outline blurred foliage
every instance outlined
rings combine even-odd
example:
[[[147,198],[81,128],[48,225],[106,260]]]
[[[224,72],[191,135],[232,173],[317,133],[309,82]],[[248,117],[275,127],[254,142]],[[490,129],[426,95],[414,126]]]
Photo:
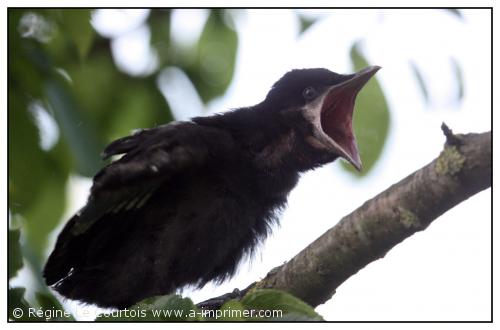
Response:
[[[313,19],[299,13],[298,14],[300,25],[300,35],[301,35],[309,29],[317,20],[315,19]]]
[[[281,321],[322,321],[323,319],[313,308],[301,300],[286,292],[273,289],[259,289],[251,291],[241,300],[241,304],[245,309],[264,310],[281,310],[283,313],[282,317],[276,317],[268,320]]]
[[[415,62],[414,61],[410,61],[410,67],[413,72],[414,75],[418,85],[421,91],[424,102],[428,104],[430,101],[430,97],[429,92],[425,83],[425,81],[419,68]]]
[[[197,315],[198,309],[189,298],[183,298],[178,295],[167,295],[165,296],[161,296],[148,298],[124,310],[111,313],[103,314],[97,317],[95,321],[157,321],[161,322],[166,321],[199,321],[204,319],[199,315]],[[194,313],[190,311],[196,311]]]
[[[320,321],[324,319],[315,312],[313,308],[304,302],[288,293],[272,289],[260,289],[251,291],[240,301],[232,300],[225,303],[218,311],[202,311],[188,298],[184,298],[178,295],[170,295],[148,298],[126,309],[103,313],[95,321],[157,321],[161,322],[168,321],[257,321],[261,320],[274,321]],[[74,317],[68,313],[53,295],[47,292],[36,292],[36,305],[30,305],[24,297],[25,289],[19,287],[13,288],[9,287],[8,297],[9,303],[8,315],[11,320],[22,321],[75,321]],[[19,230],[10,231],[9,242],[9,278],[13,277],[22,266],[22,259],[19,243]],[[249,311],[277,311],[281,314],[271,314],[267,317],[252,315]],[[29,308],[39,311],[42,315],[35,315],[28,313]]]
[[[387,139],[390,121],[390,114],[386,99],[376,77],[373,77],[360,92],[356,100],[356,109],[354,113],[353,120],[354,131],[358,145],[359,151],[363,166],[362,170],[359,172],[346,162],[342,162],[343,167],[355,175],[361,177],[367,174],[373,167],[380,155]],[[352,47],[350,53],[351,62],[356,72],[370,65],[361,52],[359,44],[355,43]]]
[[[25,292],[25,288],[18,287],[14,288],[9,287],[8,294],[8,316],[10,320],[23,321],[41,321],[41,319],[37,317],[35,318],[31,317],[27,312],[30,307],[31,307],[24,297]]]
[[[455,86],[456,94],[451,101],[459,103],[461,102],[464,96],[464,84],[462,70],[460,65],[455,58],[451,57],[449,60],[450,65],[453,76],[453,80],[456,84]],[[409,65],[412,71],[418,86],[421,92],[423,100],[427,107],[432,106],[432,96],[427,85],[421,70],[415,61],[409,60]]]
[[[225,93],[233,77],[239,41],[229,11],[214,9],[208,11],[208,16],[197,42],[188,49],[178,49],[171,39],[171,9],[153,9],[142,24],[150,30],[150,44],[159,64],[147,73],[135,75],[121,71],[115,63],[111,49],[112,40],[97,33],[91,25],[92,9],[40,9],[19,8],[8,10],[8,202],[10,221],[22,230],[9,230],[8,244],[9,254],[8,271],[9,279],[13,278],[24,265],[37,281],[30,302],[25,299],[25,287],[9,287],[8,303],[10,320],[15,307],[24,311],[32,305],[43,310],[63,309],[56,298],[49,293],[41,277],[41,269],[46,257],[49,236],[59,224],[66,207],[68,180],[72,174],[91,178],[104,164],[98,156],[106,143],[130,133],[130,129],[155,126],[174,120],[169,107],[158,87],[157,76],[163,68],[173,66],[183,70],[190,79],[203,102],[207,103]],[[387,137],[390,120],[386,99],[376,79],[372,79],[359,95],[354,120],[354,126],[364,166],[364,171],[353,175],[362,176],[369,172],[381,154]],[[221,309],[273,309],[277,306],[285,311],[285,320],[322,320],[310,306],[283,292],[266,290],[252,292],[240,301],[229,301]],[[173,295],[148,299],[134,306],[141,309],[168,309],[197,310],[191,300]],[[41,144],[45,129],[37,115],[38,110],[55,123],[55,141],[49,145]],[[357,44],[351,48],[350,56],[354,69],[360,69],[369,65]],[[317,20],[296,12],[301,34],[313,26]],[[161,320],[196,320],[209,319],[196,315],[190,318],[165,318]],[[121,320],[113,316],[102,315],[99,320]],[[456,77],[461,77],[460,67],[455,61]],[[50,320],[74,320],[70,315]],[[459,97],[463,96],[463,86],[460,79]],[[27,320],[26,314],[17,320]],[[229,317],[228,320],[247,320]],[[348,171],[352,171],[351,166],[344,166]]]
[[[38,303],[40,310],[45,311],[49,310],[50,311],[65,311],[64,308],[58,300],[52,295],[48,293],[36,292],[36,299]],[[47,320],[54,321],[75,321],[75,319],[70,313],[66,311],[63,315],[59,315],[54,312],[54,317],[47,318]]]
[[[464,96],[464,83],[462,70],[460,65],[456,59],[452,57],[450,60],[454,74],[456,83],[457,84],[456,89],[457,91],[456,96],[456,100],[457,102],[461,102]]]
[[[218,95],[222,95],[228,87],[233,77],[238,40],[236,32],[224,22],[229,17],[222,11],[211,11],[199,40],[194,50],[195,54],[195,60],[190,63],[184,63],[183,68],[194,83],[200,96],[205,103],[209,101]]]
[[[248,292],[240,301],[232,300],[225,303],[220,309],[211,311],[199,309],[189,298],[184,298],[178,295],[171,295],[148,298],[126,309],[102,314],[95,321],[155,321],[159,322],[172,321],[293,321],[322,321],[323,319],[313,308],[297,298],[283,291],[268,289],[260,289]],[[266,311],[270,317],[258,317],[254,314],[259,311]],[[272,316],[272,311],[277,311],[281,314]]]
[[[169,31],[171,11],[167,10],[153,11],[144,23],[151,31],[151,43],[159,57],[160,65],[148,75],[133,76],[118,69],[113,60],[110,40],[97,33],[91,26],[91,9],[23,9],[8,10],[8,86],[8,140],[8,181],[10,219],[21,225],[21,230],[9,232],[9,277],[14,276],[22,265],[21,250],[42,291],[36,294],[36,302],[44,308],[56,306],[57,300],[45,290],[40,274],[45,259],[49,235],[60,222],[66,205],[67,183],[71,173],[91,177],[105,164],[98,157],[104,146],[112,140],[130,133],[132,128],[151,127],[173,120],[169,107],[157,85],[157,74],[164,66],[178,66],[187,73],[203,100],[207,102],[224,93],[232,78],[238,41],[237,34],[230,25],[229,18],[223,10],[212,10],[195,49],[191,50],[192,56],[173,56],[175,46],[170,43]],[[43,148],[41,142],[44,129],[33,110],[35,103],[56,123],[58,138],[49,148]],[[9,305],[18,306],[26,304],[23,288],[11,288]],[[17,249],[20,235],[23,243],[21,249]]]
[[[8,250],[9,254],[8,267],[8,274],[9,280],[16,275],[18,271],[22,268],[23,264],[21,250],[19,242],[20,238],[20,232],[17,228],[17,230],[9,230],[8,241]]]

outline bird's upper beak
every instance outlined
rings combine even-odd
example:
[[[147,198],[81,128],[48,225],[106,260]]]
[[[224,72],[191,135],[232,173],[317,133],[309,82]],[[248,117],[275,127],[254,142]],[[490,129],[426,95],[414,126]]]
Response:
[[[352,122],[355,100],[358,93],[368,81],[380,68],[379,66],[370,66],[352,75],[346,76],[346,80],[329,88],[323,95],[319,104],[320,108],[319,125],[321,129],[317,132],[316,137],[331,150],[352,164],[357,170],[361,170],[362,165],[356,141],[352,127]]]

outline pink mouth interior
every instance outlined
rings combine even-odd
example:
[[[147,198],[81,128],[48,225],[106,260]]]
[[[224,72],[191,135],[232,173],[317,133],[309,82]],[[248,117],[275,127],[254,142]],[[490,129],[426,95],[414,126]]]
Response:
[[[352,128],[352,118],[356,93],[353,93],[344,88],[339,90],[330,92],[324,100],[321,112],[321,126],[324,132],[347,152],[350,153],[353,151],[351,147],[355,143],[355,139]]]

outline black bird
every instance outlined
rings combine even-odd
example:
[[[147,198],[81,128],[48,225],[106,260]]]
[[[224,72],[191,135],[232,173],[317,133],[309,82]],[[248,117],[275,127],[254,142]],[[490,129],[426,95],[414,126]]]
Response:
[[[265,239],[287,201],[287,196],[296,184],[300,173],[328,163],[342,157],[359,170],[361,163],[352,127],[352,118],[356,94],[381,67],[372,66],[353,74],[338,74],[323,68],[292,70],[274,84],[262,103],[207,117],[197,117],[185,122],[174,122],[154,128],[142,130],[113,142],[103,151],[103,159],[116,155],[124,155],[106,166],[95,175],[88,202],[64,227],[45,266],[43,275],[47,284],[65,297],[104,307],[125,308],[147,297],[171,293],[187,285],[201,287],[210,281],[222,282],[232,276],[241,257],[253,253],[258,243]]]

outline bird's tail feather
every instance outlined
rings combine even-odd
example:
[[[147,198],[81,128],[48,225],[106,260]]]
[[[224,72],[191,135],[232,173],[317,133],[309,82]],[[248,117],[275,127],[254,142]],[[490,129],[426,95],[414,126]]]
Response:
[[[72,235],[71,230],[74,225],[78,220],[79,216],[75,214],[66,225],[58,237],[55,248],[50,255],[44,268],[43,273],[47,285],[51,286],[65,278],[78,263],[80,259],[78,251],[69,246],[67,242],[74,242],[74,240],[70,240],[68,236]]]

